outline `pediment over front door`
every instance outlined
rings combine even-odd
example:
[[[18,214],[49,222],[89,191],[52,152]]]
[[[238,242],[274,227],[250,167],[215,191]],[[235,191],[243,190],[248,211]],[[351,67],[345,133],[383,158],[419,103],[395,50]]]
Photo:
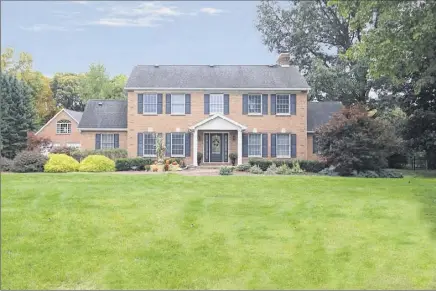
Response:
[[[244,131],[247,127],[221,114],[215,114],[190,127],[191,130],[239,130]]]

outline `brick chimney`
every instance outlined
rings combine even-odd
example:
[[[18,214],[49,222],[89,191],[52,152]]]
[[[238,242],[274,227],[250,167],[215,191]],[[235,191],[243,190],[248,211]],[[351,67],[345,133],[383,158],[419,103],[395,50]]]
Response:
[[[280,53],[277,60],[277,64],[283,67],[289,67],[290,65],[291,57],[290,53],[284,52],[282,53]]]

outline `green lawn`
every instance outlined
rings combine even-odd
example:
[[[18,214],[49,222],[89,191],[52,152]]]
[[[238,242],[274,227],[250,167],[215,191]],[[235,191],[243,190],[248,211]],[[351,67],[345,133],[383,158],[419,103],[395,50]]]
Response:
[[[87,174],[2,174],[1,221],[2,240],[1,259],[1,289],[251,289],[436,289],[436,179],[411,177],[403,179],[370,179],[302,176],[298,177],[242,176],[218,177],[188,177],[175,174],[163,175]]]

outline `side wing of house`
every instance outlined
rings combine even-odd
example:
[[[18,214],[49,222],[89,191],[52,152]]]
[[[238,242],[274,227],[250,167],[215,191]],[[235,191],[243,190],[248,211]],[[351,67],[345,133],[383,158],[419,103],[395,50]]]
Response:
[[[80,122],[81,112],[70,111],[63,109],[59,112],[40,129],[36,134],[38,136],[50,138],[53,147],[65,146],[76,147],[81,148],[81,135],[78,129],[78,123]]]

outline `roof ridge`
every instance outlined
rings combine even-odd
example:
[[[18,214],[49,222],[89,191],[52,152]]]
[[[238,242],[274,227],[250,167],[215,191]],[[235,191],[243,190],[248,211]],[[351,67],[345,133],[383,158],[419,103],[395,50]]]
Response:
[[[114,101],[123,102],[127,102],[127,100],[119,99],[90,99],[87,101]]]
[[[270,66],[284,68],[294,67],[296,66],[283,67],[279,65],[275,64],[156,64],[137,64],[139,65],[135,65],[135,67],[142,66],[153,66],[153,67],[157,66],[161,67],[162,66],[208,66],[206,67],[213,66],[262,66],[262,67],[266,66]]]

